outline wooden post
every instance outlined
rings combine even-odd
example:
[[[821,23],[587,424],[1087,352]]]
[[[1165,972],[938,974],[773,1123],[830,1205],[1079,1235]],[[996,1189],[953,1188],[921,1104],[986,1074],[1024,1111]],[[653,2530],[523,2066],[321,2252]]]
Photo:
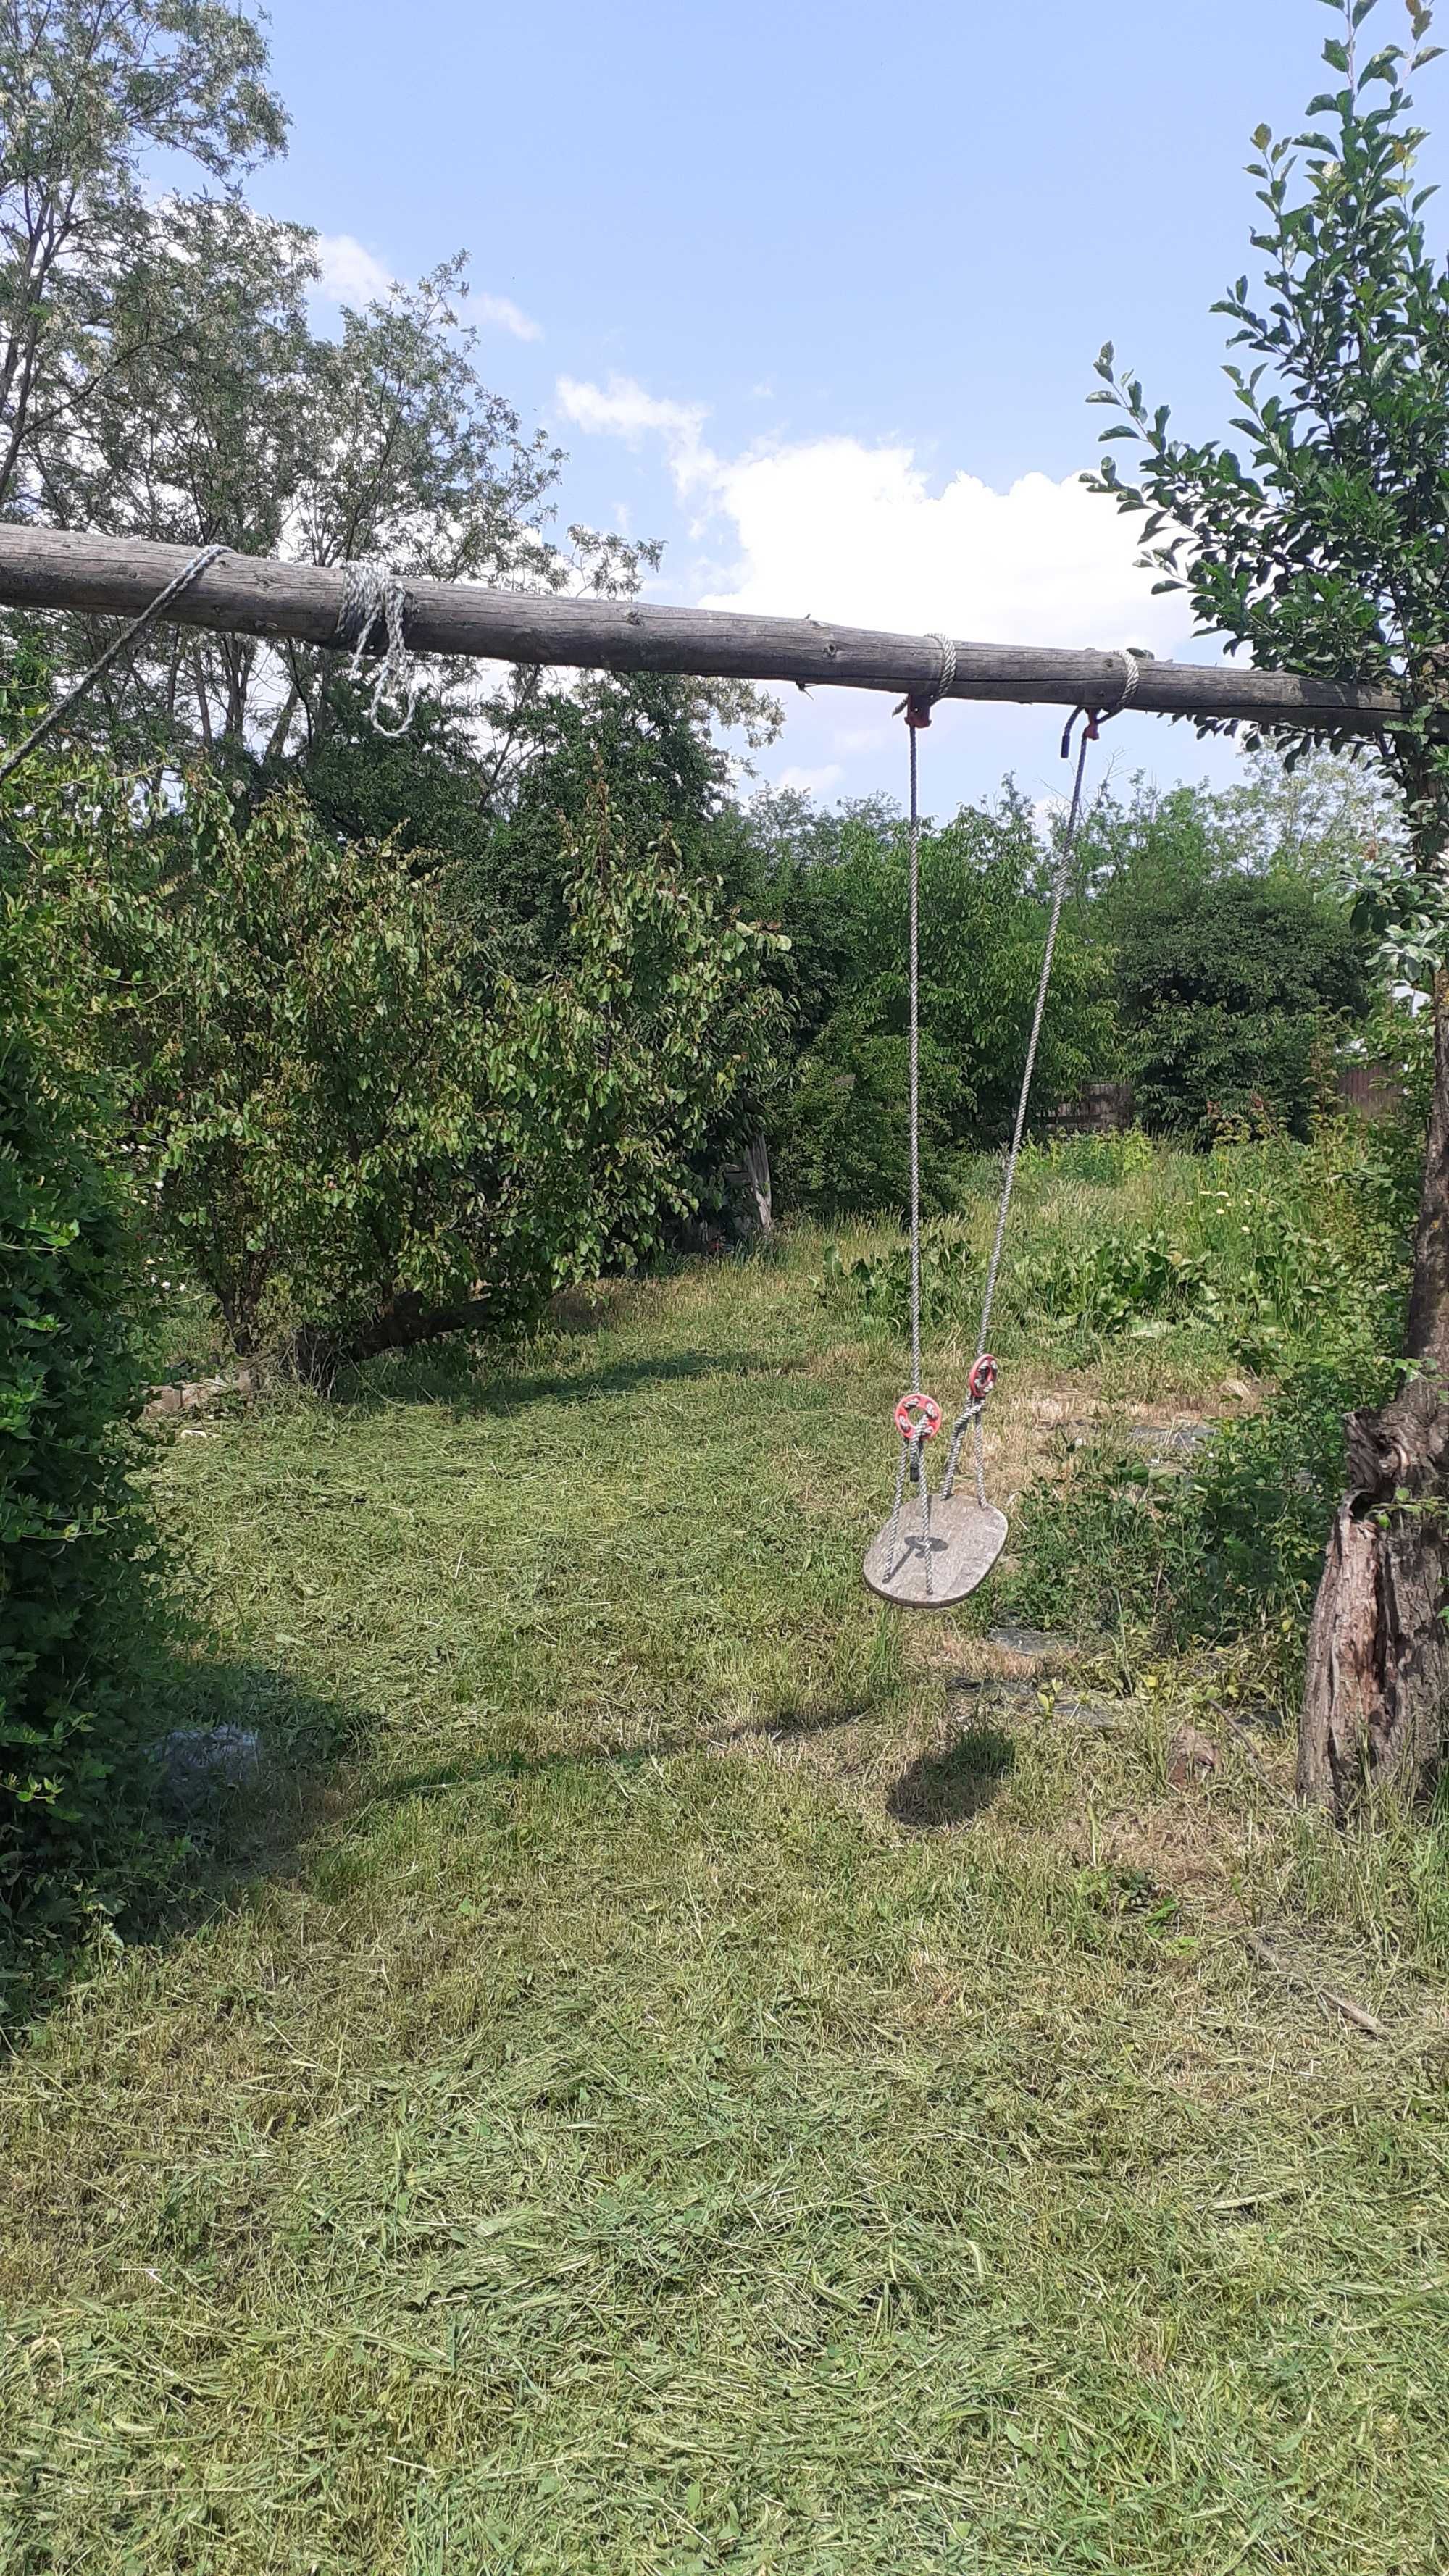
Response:
[[[933,638],[789,619],[488,589],[480,584],[407,583],[406,641],[416,652],[555,666],[642,671],[879,691],[899,696],[935,692],[943,663]],[[1361,736],[1377,733],[1398,709],[1390,691],[1226,664],[1195,665],[1141,658],[1131,704],[1142,712]],[[20,526],[0,526],[0,606],[137,616],[190,559],[190,549]],[[206,571],[166,614],[169,622],[341,649],[356,642],[343,624],[345,571],[229,554]],[[1123,654],[959,642],[949,698],[1115,709],[1128,693],[1129,669]]]

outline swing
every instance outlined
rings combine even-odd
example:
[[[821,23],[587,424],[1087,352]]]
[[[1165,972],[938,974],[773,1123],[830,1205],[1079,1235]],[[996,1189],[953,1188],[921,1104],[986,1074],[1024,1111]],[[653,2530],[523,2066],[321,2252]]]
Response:
[[[1068,719],[1061,755],[1069,759],[1077,713],[1086,713],[1071,802],[1055,879],[1046,943],[1010,1150],[1007,1159],[984,1295],[976,1358],[969,1377],[966,1403],[954,1422],[940,1490],[932,1494],[927,1450],[942,1428],[942,1406],[922,1391],[919,1064],[919,840],[918,733],[930,725],[932,705],[949,691],[957,662],[953,644],[938,635],[942,669],[935,690],[903,701],[910,743],[908,1026],[909,1032],[911,1391],[899,1400],[893,1419],[901,1444],[892,1514],[866,1552],[862,1570],[866,1585],[881,1598],[905,1609],[948,1609],[973,1594],[994,1567],[1008,1539],[1007,1517],[986,1498],[983,1420],[1000,1372],[988,1346],[993,1307],[1061,917],[1081,811],[1088,745],[1097,739],[1104,716],[1079,709]],[[975,1500],[957,1494],[956,1485],[962,1448],[969,1433],[973,1443]],[[1139,681],[1136,658],[1127,653],[1125,686],[1115,715],[1132,702]]]

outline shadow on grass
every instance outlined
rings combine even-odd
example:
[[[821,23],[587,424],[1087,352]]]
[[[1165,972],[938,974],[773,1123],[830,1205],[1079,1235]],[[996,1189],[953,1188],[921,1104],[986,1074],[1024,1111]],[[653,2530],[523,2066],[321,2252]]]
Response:
[[[922,1757],[903,1776],[889,1798],[888,1809],[896,1821],[916,1831],[939,1830],[970,1821],[992,1803],[1015,1766],[1015,1748],[1010,1738],[995,1728],[980,1727],[961,1735],[944,1753]]]
[[[408,1404],[447,1404],[457,1415],[480,1414],[504,1417],[524,1406],[540,1403],[574,1405],[628,1398],[647,1389],[711,1379],[774,1378],[795,1372],[803,1363],[771,1361],[756,1351],[686,1351],[667,1358],[627,1360],[579,1373],[558,1366],[527,1368],[525,1353],[491,1362],[460,1342],[415,1353],[389,1356],[338,1377],[336,1399],[344,1408],[365,1413]]]
[[[792,1710],[771,1719],[749,1723],[735,1723],[715,1731],[654,1737],[637,1745],[612,1746],[586,1745],[544,1753],[505,1749],[389,1778],[363,1801],[366,1810],[399,1805],[411,1799],[446,1795],[501,1782],[547,1779],[600,1769],[627,1774],[647,1768],[650,1764],[695,1753],[717,1752],[749,1741],[797,1742],[853,1724],[868,1713],[864,1703]]]
[[[370,1713],[315,1694],[287,1673],[247,1661],[218,1660],[186,1666],[167,1688],[167,1732],[145,1752],[127,1789],[119,1783],[107,1842],[90,1855],[81,1889],[72,1866],[55,1882],[36,1881],[19,1913],[0,1917],[0,2034],[15,2034],[39,2021],[121,1947],[176,1941],[233,1904],[256,1882],[285,1874],[329,1812],[338,1764],[359,1749],[380,1722]]]
[[[0,1931],[0,2036],[33,2028],[119,1947],[175,1943],[242,1902],[261,1882],[285,1878],[318,1838],[381,1810],[512,1782],[556,1780],[603,1770],[627,1775],[674,1757],[723,1750],[748,1740],[798,1741],[853,1723],[867,1713],[864,1703],[793,1707],[766,1719],[618,1745],[584,1745],[545,1753],[510,1746],[368,1784],[348,1779],[347,1768],[384,1723],[374,1712],[314,1693],[287,1672],[245,1660],[214,1660],[186,1668],[168,1710],[169,1732],[145,1763],[140,1794],[117,1804],[112,1848],[94,1855],[87,1902],[34,1907],[12,1939]]]

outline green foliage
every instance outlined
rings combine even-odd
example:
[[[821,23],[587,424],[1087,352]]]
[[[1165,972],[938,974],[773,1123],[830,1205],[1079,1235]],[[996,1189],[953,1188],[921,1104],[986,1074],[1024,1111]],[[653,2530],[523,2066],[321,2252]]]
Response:
[[[829,1310],[849,1312],[883,1323],[895,1335],[909,1330],[911,1262],[909,1244],[903,1242],[882,1256],[861,1255],[847,1265],[833,1241],[827,1248],[821,1271],[810,1283],[817,1300]],[[928,1224],[922,1234],[920,1275],[922,1320],[929,1328],[961,1319],[973,1298],[980,1299],[985,1270],[968,1236],[948,1223]]]
[[[506,773],[495,796],[486,849],[459,877],[475,921],[501,913],[546,954],[552,953],[565,920],[569,846],[584,829],[598,777],[605,777],[616,831],[626,846],[639,851],[668,836],[683,868],[713,877],[723,866],[735,892],[751,901],[760,890],[757,870],[735,863],[739,837],[726,818],[732,766],[713,729],[717,722],[743,723],[756,743],[770,739],[778,728],[778,710],[757,691],[648,673],[635,675],[586,675],[575,688],[526,694],[509,720]]]
[[[1406,1150],[1397,1136],[1330,1125],[1305,1155],[1284,1147],[1230,1147],[1212,1156],[1193,1200],[1178,1210],[1171,1226],[1094,1225],[1052,1247],[1026,1247],[1008,1276],[1012,1300],[1023,1319],[1051,1321],[1084,1346],[1122,1333],[1157,1340],[1176,1322],[1213,1336],[1249,1369],[1268,1369],[1330,1351],[1366,1355],[1385,1350],[1395,1337],[1405,1296],[1412,1223],[1412,1142]]]
[[[775,878],[773,902],[799,960],[801,1011],[811,1038],[800,1063],[796,1090],[779,1112],[772,1144],[784,1205],[836,1213],[900,1207],[906,1190],[907,852],[900,820],[875,810],[842,816],[835,847],[807,846]],[[1010,802],[998,813],[965,809],[949,826],[923,834],[921,849],[923,1189],[928,1206],[948,1207],[954,1198],[953,1159],[965,1148],[1002,1139],[1013,1120],[1039,978],[1047,918],[1038,890],[1040,852],[1027,818]],[[1038,1062],[1037,1103],[1050,1106],[1111,1066],[1115,1049],[1106,960],[1067,927],[1058,948],[1052,999]]]
[[[1222,1425],[1188,1472],[1160,1463],[1125,1441],[1099,1441],[1070,1467],[1038,1482],[1022,1496],[1017,1522],[1015,1571],[1005,1592],[1016,1615],[1055,1626],[1135,1636],[1176,1650],[1258,1640],[1270,1655],[1260,1679],[1295,1675],[1344,1473],[1344,1416],[1352,1406],[1382,1397],[1392,1380],[1385,1365],[1331,1366],[1302,1362],[1264,1413]]]
[[[1166,887],[1118,915],[1115,973],[1138,1110],[1149,1128],[1189,1133],[1205,1142],[1224,1119],[1244,1116],[1306,1136],[1319,1087],[1319,1072],[1345,1023],[1364,1014],[1368,999],[1358,944],[1339,906],[1289,876],[1260,881],[1231,872],[1178,890]]]
[[[1225,789],[1183,785],[1163,789],[1139,774],[1122,793],[1107,780],[1082,817],[1075,882],[1079,899],[1088,903],[1093,934],[1112,941],[1119,921],[1225,876],[1308,887],[1332,901],[1350,900],[1381,859],[1402,846],[1403,832],[1382,777],[1358,762],[1321,750],[1303,755],[1292,766],[1262,747],[1246,756],[1239,782]]]
[[[135,1249],[116,1190],[101,1168],[93,1135],[98,1105],[66,1068],[67,1024],[76,997],[56,987],[49,963],[50,930],[0,842],[0,1514],[0,1918],[65,1913],[112,1832],[155,1708],[148,1657],[154,1556],[150,1521],[132,1483],[127,1427],[138,1389],[131,1321],[137,1296]]]
[[[1245,358],[1227,366],[1248,462],[1216,439],[1194,445],[1170,434],[1167,407],[1150,412],[1140,382],[1118,373],[1110,345],[1098,361],[1102,400],[1126,416],[1105,434],[1140,449],[1139,481],[1125,483],[1108,457],[1096,482],[1130,514],[1145,514],[1144,540],[1163,587],[1187,590],[1203,627],[1249,646],[1257,666],[1389,685],[1405,710],[1386,730],[1377,755],[1403,795],[1419,864],[1437,867],[1449,818],[1449,747],[1438,735],[1449,624],[1443,573],[1449,481],[1449,302],[1444,269],[1427,247],[1415,164],[1424,133],[1414,122],[1407,79],[1431,59],[1429,7],[1410,6],[1413,53],[1392,42],[1374,48],[1363,33],[1378,0],[1337,0],[1344,31],[1323,48],[1334,85],[1310,103],[1310,129],[1290,139],[1259,127],[1251,169],[1263,214],[1252,240],[1266,262],[1266,303],[1242,276],[1219,305]]]
[[[1193,1199],[1169,1228],[1114,1222],[1048,1248],[1030,1244],[1010,1283],[1021,1314],[1055,1320],[1075,1355],[1084,1358],[1114,1336],[1162,1341],[1164,1362],[1192,1336],[1239,1370],[1275,1374],[1279,1386],[1263,1411],[1222,1424],[1186,1473],[1113,1432],[1058,1465],[1023,1497],[1010,1599],[1023,1616],[1131,1633],[1177,1651],[1258,1638],[1287,1699],[1297,1682],[1306,1622],[1342,1483],[1345,1411],[1391,1392],[1409,1273],[1421,1128],[1411,1117],[1368,1130],[1346,1120],[1329,1124],[1305,1151],[1286,1144],[1226,1147],[1210,1157]]]
[[[904,1035],[880,1033],[867,1013],[842,1009],[799,1061],[793,1087],[775,1113],[771,1154],[773,1183],[782,1207],[840,1219],[903,1206],[909,1190],[908,1042]],[[952,1192],[952,1114],[960,1094],[957,1070],[938,1045],[922,1032],[921,1163],[923,1205],[937,1209],[949,1204]]]
[[[1332,1121],[1306,1150],[1287,1142],[1230,1144],[1206,1158],[1170,1155],[1139,1137],[1070,1140],[1024,1154],[997,1305],[998,1331],[1082,1365],[1117,1341],[1192,1345],[1242,1369],[1273,1371],[1328,1357],[1342,1367],[1366,1367],[1394,1342],[1404,1302],[1414,1215],[1417,1129],[1410,1117],[1382,1128]],[[971,1214],[927,1227],[922,1286],[931,1324],[967,1333],[974,1327],[1001,1170],[995,1157],[982,1160]],[[907,1317],[907,1255],[902,1245],[828,1258],[814,1284],[825,1304],[900,1331]]]
[[[1086,1132],[1055,1137],[1043,1142],[1027,1139],[1018,1160],[1018,1186],[1046,1186],[1056,1181],[1112,1188],[1151,1168],[1154,1157],[1153,1143],[1139,1127],[1113,1132]]]
[[[79,431],[128,413],[140,454],[142,380],[152,360],[159,311],[145,290],[168,219],[142,173],[157,154],[189,159],[224,187],[255,161],[281,150],[286,118],[265,80],[268,53],[254,13],[204,0],[101,0],[101,5],[58,8],[42,0],[18,0],[0,19],[0,92],[5,102],[6,145],[0,173],[0,376],[7,393],[5,440],[0,450],[0,503],[12,507],[21,496],[64,513],[101,460]],[[193,214],[210,200],[171,200]],[[167,423],[147,420],[164,442]]]
[[[725,912],[716,890],[682,879],[665,849],[636,862],[620,845],[601,789],[573,864],[566,930],[555,967],[528,986],[501,972],[484,989],[473,949],[433,877],[404,869],[389,846],[324,835],[299,795],[279,796],[241,819],[217,785],[201,779],[178,808],[157,803],[139,827],[126,789],[97,788],[95,805],[68,818],[86,836],[85,863],[72,871],[64,915],[71,951],[90,981],[94,1046],[133,1104],[133,1147],[180,1265],[214,1294],[239,1348],[277,1339],[318,1357],[413,1338],[463,1320],[503,1325],[531,1312],[560,1283],[638,1260],[691,1201],[689,1155],[767,1072],[773,1007],[758,970],[769,940]]]
[[[1144,1233],[1116,1226],[1088,1240],[1045,1253],[1023,1252],[1011,1272],[1012,1293],[1020,1312],[1085,1336],[1107,1337],[1129,1330],[1142,1337],[1157,1337],[1175,1320],[1215,1317],[1216,1302],[1211,1264],[1204,1254],[1179,1251],[1160,1229]]]

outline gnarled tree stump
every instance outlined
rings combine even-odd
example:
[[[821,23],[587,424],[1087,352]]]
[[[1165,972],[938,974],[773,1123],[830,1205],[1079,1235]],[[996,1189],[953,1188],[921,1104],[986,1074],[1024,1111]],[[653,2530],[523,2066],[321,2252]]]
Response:
[[[1436,1065],[1406,1342],[1407,1354],[1420,1371],[1382,1412],[1353,1414],[1348,1421],[1348,1487],[1333,1527],[1311,1625],[1297,1766],[1298,1794],[1344,1818],[1366,1788],[1384,1785],[1411,1799],[1430,1787],[1449,1747],[1449,1281],[1449,979],[1441,972],[1434,991]]]

